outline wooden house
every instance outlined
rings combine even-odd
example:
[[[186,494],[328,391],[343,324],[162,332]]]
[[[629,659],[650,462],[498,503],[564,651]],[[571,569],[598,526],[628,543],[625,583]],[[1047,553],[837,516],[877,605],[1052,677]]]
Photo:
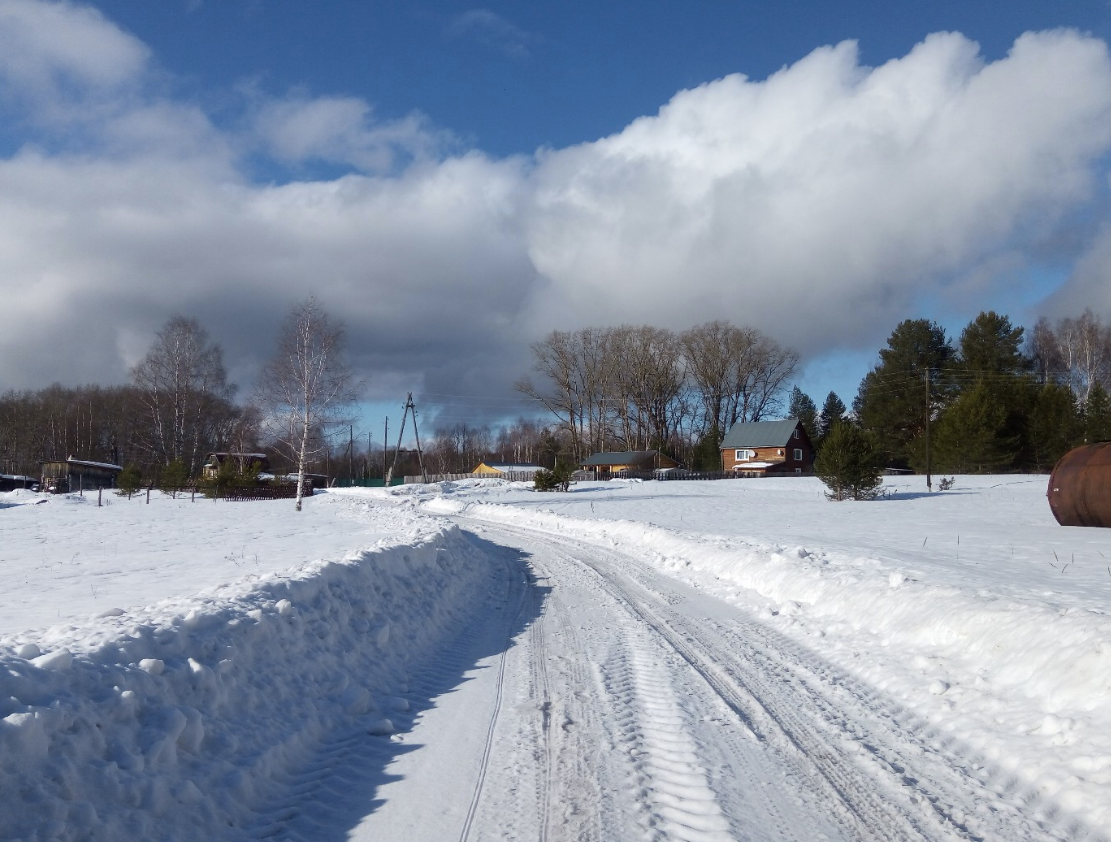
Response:
[[[40,489],[53,493],[65,493],[115,487],[117,478],[123,467],[114,464],[75,459],[71,457],[65,460],[47,461],[42,462],[42,475]]]
[[[595,478],[626,474],[649,474],[658,469],[679,467],[679,462],[655,450],[645,451],[603,452],[594,454],[580,464],[581,470],[593,473]]]
[[[727,433],[720,446],[723,471],[731,471],[746,476],[759,477],[777,475],[812,474],[815,455],[813,445],[802,423],[797,418],[777,421],[738,422]]]

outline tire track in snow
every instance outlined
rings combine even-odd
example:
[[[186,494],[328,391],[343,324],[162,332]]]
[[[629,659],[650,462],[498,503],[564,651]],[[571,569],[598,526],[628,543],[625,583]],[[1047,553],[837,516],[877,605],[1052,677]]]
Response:
[[[735,838],[711,788],[695,742],[688,734],[689,723],[670,686],[670,677],[653,659],[641,653],[654,650],[652,642],[641,638],[630,654],[615,665],[614,684],[615,696],[626,699],[638,709],[624,718],[628,748],[637,772],[636,789],[648,814],[645,821],[646,837],[681,840],[685,842],[728,842]]]
[[[803,840],[858,838],[840,831],[806,789],[804,779],[784,772],[722,702],[655,630],[646,629],[644,622],[580,556],[594,552],[580,544],[564,545],[522,530],[497,528],[486,537],[534,552],[530,564],[548,569],[556,586],[546,603],[545,614],[561,621],[556,634],[565,636],[557,688],[579,688],[552,708],[582,718],[581,723],[553,729],[558,773],[553,780],[552,805],[560,805],[562,821],[551,822],[551,839],[585,840],[700,839]],[[596,680],[588,684],[578,674],[592,664]],[[505,533],[528,539],[529,548]]]
[[[476,779],[473,797],[459,837],[460,842],[466,842],[470,838],[490,767],[496,731],[505,693],[505,680],[507,660],[511,647],[513,633],[528,602],[527,598],[533,590],[523,579],[520,570],[514,570],[506,561],[506,596],[504,602],[507,613],[513,616],[513,620],[505,625],[504,641],[498,661],[498,670],[494,703],[490,712],[486,740]]]
[[[740,675],[744,668],[733,668],[735,658],[731,652],[705,641],[688,623],[677,629],[663,616],[669,612],[668,597],[654,594],[618,571],[621,566],[637,566],[620,554],[557,535],[499,524],[497,530],[533,541],[539,539],[551,547],[559,547],[567,557],[597,574],[599,584],[684,660],[745,727],[775,749],[792,778],[808,782],[847,838],[885,842],[976,838],[959,828],[937,822],[938,817],[903,798],[890,799],[892,792],[877,793],[877,781],[843,752],[842,746],[808,722],[809,711],[799,711],[796,699],[771,682]],[[759,671],[758,663],[744,666]]]

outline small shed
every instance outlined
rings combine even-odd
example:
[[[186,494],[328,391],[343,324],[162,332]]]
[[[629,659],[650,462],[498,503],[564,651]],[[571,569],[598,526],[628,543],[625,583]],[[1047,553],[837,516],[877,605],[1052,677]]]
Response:
[[[265,473],[270,471],[270,461],[265,453],[229,452],[214,452],[207,455],[202,470],[202,476],[206,479],[215,479],[223,466],[229,462],[234,463],[238,474],[242,475],[251,471]]]
[[[533,479],[535,474],[543,468],[534,464],[481,462],[471,473],[478,475],[496,478],[519,480],[527,481]]]
[[[40,489],[53,493],[64,493],[105,488],[114,488],[119,474],[124,468],[115,464],[69,458],[65,460],[43,461]]]
[[[760,477],[774,475],[809,474],[813,471],[814,448],[804,427],[797,418],[776,421],[740,422],[733,424],[720,445],[723,471],[731,471],[745,476]]]
[[[582,470],[592,472],[596,477],[636,473],[650,474],[654,471],[663,468],[675,468],[680,466],[677,461],[655,450],[645,451],[601,452],[594,454],[580,464]]]

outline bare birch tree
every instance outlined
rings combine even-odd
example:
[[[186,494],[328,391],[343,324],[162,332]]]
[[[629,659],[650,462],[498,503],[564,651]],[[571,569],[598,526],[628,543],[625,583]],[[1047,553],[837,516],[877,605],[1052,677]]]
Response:
[[[301,511],[307,463],[328,447],[329,425],[342,421],[342,414],[353,406],[355,399],[353,377],[344,355],[344,329],[331,319],[313,297],[306,301],[295,305],[286,320],[279,338],[277,353],[263,370],[259,383],[256,401],[263,411],[268,432],[280,443],[297,467],[296,511]]]
[[[138,389],[149,416],[150,428],[145,438],[148,449],[166,465],[179,458],[193,475],[201,456],[200,449],[234,410],[230,403],[235,388],[228,384],[220,347],[209,341],[208,335],[194,318],[176,316],[167,322],[144,358],[131,371],[132,381]]]

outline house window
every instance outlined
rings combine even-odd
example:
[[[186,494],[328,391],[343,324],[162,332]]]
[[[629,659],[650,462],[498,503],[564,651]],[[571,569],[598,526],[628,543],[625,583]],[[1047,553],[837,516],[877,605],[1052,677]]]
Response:
[[[735,452],[735,461],[746,461],[755,457],[755,451],[747,449],[737,449]]]
[[[799,431],[797,428],[793,430],[792,438],[797,439],[801,436],[799,436]]]
[[[795,448],[793,451],[794,455],[793,457],[795,461],[802,461],[803,457],[803,452],[801,448]]]

